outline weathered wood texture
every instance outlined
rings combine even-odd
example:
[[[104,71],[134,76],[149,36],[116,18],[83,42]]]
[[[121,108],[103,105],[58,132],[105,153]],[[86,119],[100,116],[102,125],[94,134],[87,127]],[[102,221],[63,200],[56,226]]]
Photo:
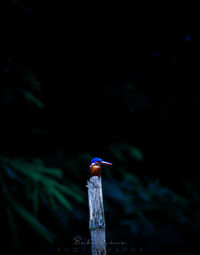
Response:
[[[94,176],[93,175],[88,182],[88,190],[89,210],[89,226],[91,235],[92,255],[106,255],[106,250],[105,229],[105,225],[104,210],[103,203],[102,184],[101,177]]]

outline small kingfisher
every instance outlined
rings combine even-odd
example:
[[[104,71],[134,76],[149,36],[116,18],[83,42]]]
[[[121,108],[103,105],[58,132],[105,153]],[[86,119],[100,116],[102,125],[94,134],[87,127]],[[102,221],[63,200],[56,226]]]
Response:
[[[107,162],[103,160],[100,158],[95,157],[95,158],[92,159],[91,162],[89,170],[90,176],[90,177],[92,176],[96,176],[100,177],[102,172],[101,164],[102,165],[112,165],[112,163]]]

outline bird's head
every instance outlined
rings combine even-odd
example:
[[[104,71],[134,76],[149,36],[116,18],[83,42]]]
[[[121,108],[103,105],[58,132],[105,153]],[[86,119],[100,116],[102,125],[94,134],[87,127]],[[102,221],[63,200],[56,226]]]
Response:
[[[100,158],[95,157],[95,159],[94,157],[91,161],[91,165],[112,165],[112,163],[107,162],[103,160]]]

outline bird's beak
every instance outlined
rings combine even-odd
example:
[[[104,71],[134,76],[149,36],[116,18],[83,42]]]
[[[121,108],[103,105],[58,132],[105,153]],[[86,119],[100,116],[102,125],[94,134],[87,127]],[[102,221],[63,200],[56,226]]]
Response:
[[[101,164],[106,165],[111,165],[113,164],[105,161],[101,161]]]

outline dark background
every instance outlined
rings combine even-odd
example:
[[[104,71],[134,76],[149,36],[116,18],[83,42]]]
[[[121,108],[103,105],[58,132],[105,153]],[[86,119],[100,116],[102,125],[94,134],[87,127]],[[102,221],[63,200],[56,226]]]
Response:
[[[0,212],[1,216],[2,252],[5,245],[6,252],[48,254],[88,254],[83,245],[74,245],[74,238],[78,236],[85,242],[91,237],[88,228],[87,182],[90,161],[95,155],[113,163],[112,169],[106,166],[103,170],[104,203],[107,228],[107,242],[125,242],[127,245],[113,244],[108,246],[108,254],[197,254],[200,249],[198,237],[200,217],[199,210],[199,147],[200,143],[199,128],[199,61],[200,57],[199,44],[200,37],[199,10],[195,1],[186,4],[167,1],[70,1],[66,3],[57,1],[37,0],[33,1],[10,0],[0,2],[1,31],[0,36],[0,160],[1,197]]]

